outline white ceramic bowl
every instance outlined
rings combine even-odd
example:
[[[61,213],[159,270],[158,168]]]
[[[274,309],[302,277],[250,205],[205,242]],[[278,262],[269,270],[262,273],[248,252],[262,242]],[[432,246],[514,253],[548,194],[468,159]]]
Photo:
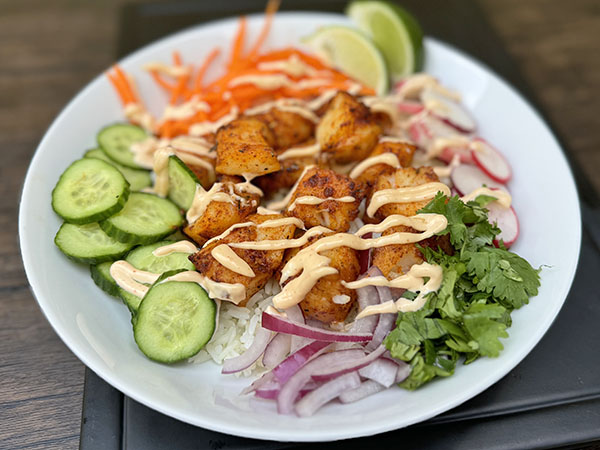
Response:
[[[191,424],[234,435],[285,441],[308,441],[331,440],[369,435],[407,426],[437,415],[473,397],[497,381],[518,364],[539,341],[558,313],[570,288],[578,259],[581,233],[579,204],[573,179],[558,143],[541,118],[517,92],[479,63],[440,42],[426,39],[427,62],[425,70],[441,79],[444,84],[459,91],[479,124],[479,133],[507,155],[514,169],[514,178],[509,184],[521,223],[521,235],[513,250],[525,257],[535,266],[544,265],[540,294],[527,306],[515,312],[504,351],[498,359],[483,358],[470,366],[458,367],[454,376],[431,383],[414,393],[394,388],[351,405],[330,404],[309,419],[277,415],[273,408],[250,404],[248,399],[237,395],[249,381],[221,375],[216,364],[166,366],[149,361],[138,349],[133,339],[129,313],[121,302],[105,295],[92,282],[87,267],[70,262],[52,243],[61,221],[51,210],[50,195],[58,177],[70,163],[95,144],[95,133],[106,124],[123,119],[119,101],[105,77],[100,75],[76,96],[55,120],[38,147],[26,177],[21,204],[19,227],[23,260],[32,289],[47,319],[68,347],[89,367],[106,381],[130,397],[156,410]],[[196,27],[169,37],[134,53],[121,62],[122,67],[138,77],[143,98],[153,98],[149,105],[157,112],[163,101],[148,76],[141,72],[142,63],[154,60],[168,61],[172,50],[178,48],[186,61],[200,61],[217,42],[227,48],[236,27],[236,19],[231,19]],[[347,22],[343,16],[317,13],[280,13],[275,20],[268,44],[273,47],[289,45],[321,25]],[[262,22],[261,16],[251,16],[249,22],[250,32],[255,35]]]

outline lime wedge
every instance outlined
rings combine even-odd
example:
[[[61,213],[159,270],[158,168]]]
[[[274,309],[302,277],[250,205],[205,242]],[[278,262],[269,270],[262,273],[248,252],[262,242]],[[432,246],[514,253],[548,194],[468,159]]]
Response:
[[[423,33],[416,19],[409,13],[397,5],[383,1],[358,0],[351,3],[346,10],[347,15],[356,23],[359,28],[369,35],[383,54],[393,80],[406,76],[421,69],[423,61]]]
[[[386,92],[388,88],[388,73],[384,57],[368,36],[358,30],[344,26],[333,25],[320,28],[314,33],[304,38],[303,42],[315,51],[321,58],[325,59],[328,63],[375,90],[380,95]]]

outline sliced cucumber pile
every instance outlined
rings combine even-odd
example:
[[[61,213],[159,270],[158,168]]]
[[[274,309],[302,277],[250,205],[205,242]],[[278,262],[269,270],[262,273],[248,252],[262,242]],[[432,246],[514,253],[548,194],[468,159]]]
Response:
[[[155,242],[174,232],[183,223],[183,219],[177,206],[170,201],[151,194],[138,192],[131,194],[123,209],[118,213],[99,223],[108,235],[121,242],[136,244],[146,244]]]
[[[94,264],[98,264],[107,261],[112,261],[124,255],[132,246],[132,244],[119,242],[106,234],[97,223],[79,225],[67,223],[63,223],[55,237],[55,243],[60,250],[66,255],[79,262]]]
[[[90,158],[85,158],[76,161],[69,166],[61,176],[52,193],[52,206],[55,212],[68,222],[75,224],[85,224],[100,221],[118,212],[124,207],[129,195],[129,184],[118,170],[107,162]]]
[[[140,169],[133,169],[122,165],[110,159],[105,152],[99,148],[95,148],[87,151],[84,155],[85,158],[94,158],[102,160],[109,163],[119,170],[126,180],[129,182],[131,191],[139,191],[152,185],[152,180],[149,171]]]
[[[134,155],[130,148],[133,143],[143,141],[149,137],[145,131],[141,128],[130,124],[114,124],[101,129],[97,136],[97,141],[100,148],[113,160],[122,165],[139,170],[140,166],[134,162]]]
[[[172,363],[186,359],[194,355],[205,346],[212,336],[215,329],[216,307],[215,303],[198,284],[190,282],[175,282],[171,281],[154,285],[145,296],[139,307],[134,326],[134,337],[141,351],[148,357],[153,360],[164,363]]]
[[[197,177],[193,172],[181,159],[174,155],[170,155],[168,163],[169,191],[168,195],[169,199],[182,209],[187,211],[192,204],[196,189],[196,185],[200,183]]]

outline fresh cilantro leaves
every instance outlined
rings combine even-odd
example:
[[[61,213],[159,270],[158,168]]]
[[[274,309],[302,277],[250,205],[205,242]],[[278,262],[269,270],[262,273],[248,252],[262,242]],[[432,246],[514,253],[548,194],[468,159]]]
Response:
[[[426,260],[443,268],[444,276],[440,290],[428,295],[425,307],[418,311],[398,314],[396,325],[384,342],[393,357],[411,363],[411,375],[399,385],[410,390],[415,389],[437,377],[445,377],[453,374],[457,361],[463,357],[466,365],[481,356],[497,357],[503,348],[502,339],[508,337],[507,329],[511,324],[510,312],[528,303],[529,297],[537,295],[539,284],[539,270],[534,269],[527,261],[503,248],[493,248],[492,242],[500,230],[494,225],[489,224],[485,207],[494,198],[486,196],[480,196],[466,204],[457,196],[449,198],[439,192],[436,197],[419,212],[443,214],[448,220],[448,226],[440,235],[448,235],[455,252],[451,256],[438,249],[419,247]]]

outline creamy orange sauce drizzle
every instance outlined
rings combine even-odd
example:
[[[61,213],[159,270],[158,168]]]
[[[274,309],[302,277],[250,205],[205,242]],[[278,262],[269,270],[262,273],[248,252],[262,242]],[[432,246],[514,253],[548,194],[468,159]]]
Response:
[[[432,199],[439,191],[448,196],[451,194],[449,186],[439,182],[433,182],[416,186],[385,189],[374,192],[367,210],[368,217],[373,217],[379,208],[387,204],[394,203],[408,203]]]
[[[269,74],[267,75],[242,75],[232,79],[229,83],[229,87],[233,87],[246,84],[251,84],[261,89],[268,90],[275,90],[284,87],[292,87],[295,83],[284,74]]]
[[[160,257],[167,256],[173,253],[187,253],[191,254],[197,251],[196,245],[189,241],[185,240],[180,240],[180,241],[165,245],[157,248],[152,252],[153,256]]]
[[[300,77],[305,75],[314,76],[319,73],[316,69],[302,61],[296,54],[292,54],[289,58],[280,60],[262,62],[258,64],[258,69],[261,71],[281,71],[294,77]]]
[[[193,199],[192,204],[186,214],[186,220],[191,224],[193,223],[205,213],[206,209],[211,202],[219,202],[235,204],[235,202],[231,195],[225,192],[220,191],[224,185],[221,183],[214,183],[208,192],[199,184],[196,185],[196,190]]]
[[[452,159],[449,165],[442,167],[432,167],[437,176],[441,178],[446,178],[450,177],[453,169],[461,164],[460,158],[460,154],[455,154]]]
[[[496,198],[496,202],[505,208],[509,208],[511,206],[512,198],[510,194],[506,191],[497,189],[493,190],[485,187],[481,187],[476,189],[470,193],[460,198],[465,203],[472,200],[476,199],[479,195],[484,195]]]
[[[233,106],[229,113],[214,122],[208,121],[196,123],[190,126],[189,130],[189,134],[193,136],[202,136],[211,133],[215,132],[221,127],[227,124],[236,119],[239,113],[239,109],[237,106]]]
[[[398,95],[404,98],[411,98],[418,97],[423,90],[427,88],[434,90],[443,95],[456,101],[460,101],[461,97],[457,92],[449,90],[441,85],[438,80],[429,74],[419,73],[420,74],[415,74],[406,79],[397,91]]]
[[[398,168],[401,167],[398,157],[392,153],[385,153],[378,155],[367,158],[354,167],[350,173],[349,176],[354,179],[358,177],[365,171],[369,168],[375,165],[380,164],[385,164],[394,168]]]
[[[324,202],[331,200],[338,202],[345,203],[352,203],[356,201],[354,197],[347,195],[343,197],[330,197],[324,198],[316,197],[313,195],[304,195],[301,197],[296,198],[288,208],[287,211],[291,212],[296,209],[296,205],[319,205]]]
[[[211,253],[212,257],[229,270],[240,274],[247,277],[254,277],[255,274],[252,268],[248,265],[246,261],[239,256],[226,244],[221,244],[212,249]]]
[[[381,136],[379,139],[379,143],[384,143],[388,142],[393,143],[409,143],[406,138],[397,136],[391,136],[387,135],[385,136]]]
[[[153,159],[154,159],[153,168],[155,175],[155,182],[152,191],[158,195],[165,198],[168,193],[169,187],[168,167],[169,157],[175,153],[171,147],[164,147],[166,148],[161,148],[155,151]]]
[[[403,288],[415,292],[419,292],[416,298],[412,300],[401,298],[396,301],[389,301],[382,304],[368,306],[356,316],[357,319],[374,314],[416,311],[422,308],[426,301],[425,297],[428,293],[437,291],[440,288],[443,277],[443,269],[439,266],[424,262],[422,263],[413,265],[409,271],[405,274],[390,280],[383,276],[372,277],[368,277],[352,282],[342,282],[343,285],[351,289],[357,289],[367,286],[386,286],[392,288]],[[426,283],[424,278],[429,278]]]
[[[200,100],[196,97],[193,97],[192,99],[179,105],[167,105],[162,116],[161,121],[174,120],[182,120],[194,116],[197,112],[202,111],[206,112],[210,111],[210,107],[208,103]]]
[[[128,120],[139,125],[147,131],[154,132],[156,125],[155,119],[152,116],[141,104],[137,103],[128,103],[124,108],[124,113]]]
[[[229,283],[217,282],[210,279],[195,271],[185,271],[174,275],[165,279],[164,282],[170,281],[191,282],[199,284],[208,294],[210,298],[215,299],[228,301],[238,305],[241,301],[245,300],[246,294],[246,289],[244,285],[240,283],[233,284]]]
[[[208,240],[203,246],[204,247],[208,246],[211,243],[224,238],[236,229],[254,226],[258,228],[273,228],[281,226],[293,225],[302,229],[304,228],[304,223],[300,219],[293,217],[282,217],[284,218],[272,219],[259,224],[250,221],[241,223],[235,224],[230,227],[221,234]],[[279,212],[274,212],[270,211],[264,214],[275,214],[279,215]]]
[[[317,155],[320,151],[320,145],[317,143],[311,144],[313,145],[293,147],[286,150],[281,154],[277,157],[280,161],[292,158],[299,158],[313,156]]]
[[[405,218],[408,225],[418,230],[423,228],[423,224],[426,224],[425,230],[420,233],[413,233],[401,232],[375,238],[365,239],[360,237],[361,230],[355,234],[341,233],[323,237],[307,247],[301,250],[283,267],[280,283],[284,284],[289,279],[296,276],[283,287],[282,291],[273,298],[274,307],[286,309],[302,301],[320,278],[338,272],[335,268],[329,267],[330,259],[319,253],[339,247],[347,247],[357,250],[366,250],[394,244],[401,244],[414,243],[426,239],[443,230],[447,227],[447,220],[444,215],[432,214],[421,214],[416,221],[411,217]],[[245,244],[262,244],[269,241],[263,241],[259,243],[247,243],[237,244],[238,248]],[[298,242],[289,242],[289,245],[297,246]],[[303,237],[309,233],[315,228],[310,228]]]
[[[153,71],[167,75],[173,77],[177,77],[190,74],[190,67],[185,66],[181,66],[169,65],[162,62],[150,62],[143,65],[143,69],[146,71]]]
[[[309,169],[310,169],[316,166],[310,165],[305,167],[302,173],[296,182],[283,199],[279,201],[275,201],[268,204],[267,207],[268,209],[277,210],[281,210],[285,208],[289,203],[297,188],[300,182]]]
[[[138,297],[143,297],[149,289],[149,287],[141,283],[153,284],[161,275],[137,269],[127,262],[122,260],[113,263],[110,268],[110,275],[121,288],[130,293]]]

